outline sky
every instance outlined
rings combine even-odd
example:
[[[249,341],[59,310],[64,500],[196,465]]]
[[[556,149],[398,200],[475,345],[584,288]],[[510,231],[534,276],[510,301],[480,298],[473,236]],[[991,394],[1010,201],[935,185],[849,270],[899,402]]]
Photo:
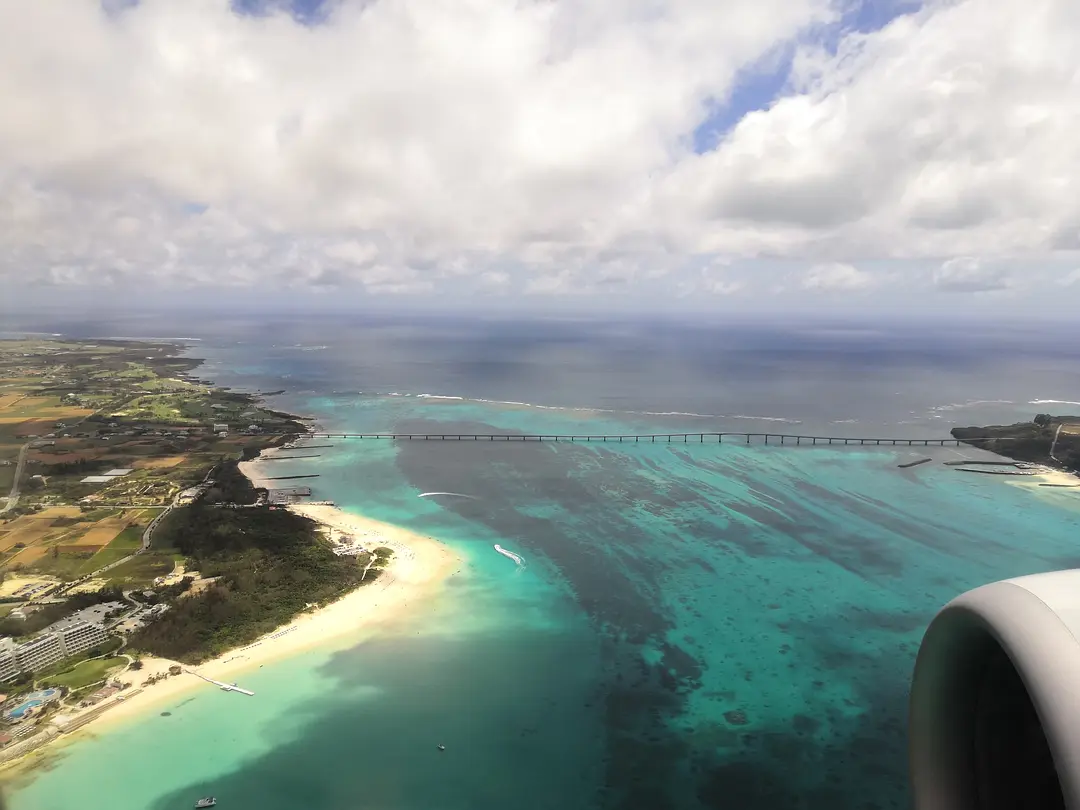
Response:
[[[7,306],[141,302],[313,307],[426,307],[435,309],[768,312],[971,312],[1060,318],[1076,311],[1080,298],[1080,4],[1073,0],[368,0],[36,0],[0,4],[0,276]]]

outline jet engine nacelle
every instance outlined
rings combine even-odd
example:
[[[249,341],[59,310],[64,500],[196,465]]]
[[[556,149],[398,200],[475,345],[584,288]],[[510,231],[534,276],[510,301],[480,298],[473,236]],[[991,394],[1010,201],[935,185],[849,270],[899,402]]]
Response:
[[[1080,569],[1003,580],[968,592],[946,605],[930,624],[918,653],[909,707],[909,750],[911,783],[916,810],[1030,810],[1080,809]]]

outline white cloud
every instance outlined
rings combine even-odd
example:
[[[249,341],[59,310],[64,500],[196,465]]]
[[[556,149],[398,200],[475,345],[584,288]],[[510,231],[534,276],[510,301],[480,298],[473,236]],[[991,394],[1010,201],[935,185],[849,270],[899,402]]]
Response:
[[[370,243],[363,243],[353,240],[334,243],[323,248],[324,254],[332,261],[341,262],[362,267],[368,265],[374,261],[378,255],[378,248]]]
[[[802,279],[802,288],[810,290],[835,291],[848,291],[865,289],[873,284],[875,280],[871,274],[860,270],[850,264],[836,263],[827,263],[813,266]]]
[[[1072,286],[1080,284],[1080,267],[1065,274],[1058,282],[1063,286]]]
[[[41,283],[113,282],[129,278],[187,284],[361,285],[371,293],[451,289],[464,278],[491,289],[509,286],[503,267],[514,267],[524,289],[533,294],[658,289],[728,295],[754,283],[752,263],[687,281],[685,257],[800,258],[809,266],[802,289],[852,291],[878,285],[869,260],[973,256],[979,268],[945,264],[932,277],[936,287],[957,291],[999,289],[1009,281],[993,262],[1003,256],[1036,262],[1080,247],[1080,203],[1071,181],[1080,171],[1080,78],[1080,4],[1069,0],[933,0],[880,31],[842,35],[834,53],[813,46],[807,34],[837,19],[847,0],[634,0],[624,3],[391,0],[342,0],[321,25],[306,28],[284,13],[258,19],[235,15],[228,0],[148,0],[106,13],[98,0],[39,0],[0,4],[0,274]],[[694,155],[689,146],[711,103],[728,98],[737,73],[797,41],[795,71],[785,97],[739,121],[710,154]]]
[[[1080,78],[1071,55],[1080,52],[1080,6],[1070,0],[962,0],[927,3],[923,11],[898,19],[880,32],[844,37],[834,57],[809,46],[798,51],[795,83],[802,91],[776,102],[770,109],[746,116],[714,152],[678,165],[666,189],[670,202],[691,192],[700,215],[715,222],[740,222],[742,227],[684,233],[700,247],[826,255],[838,259],[1052,251],[1056,234],[1080,232],[1080,198],[1070,191],[1069,179],[1080,166],[1080,141],[1072,135],[1080,124]]]
[[[980,260],[972,257],[958,257],[946,261],[933,273],[933,280],[936,287],[941,291],[974,293],[999,291],[1007,289],[1012,286],[1011,277],[1004,269],[984,266]]]

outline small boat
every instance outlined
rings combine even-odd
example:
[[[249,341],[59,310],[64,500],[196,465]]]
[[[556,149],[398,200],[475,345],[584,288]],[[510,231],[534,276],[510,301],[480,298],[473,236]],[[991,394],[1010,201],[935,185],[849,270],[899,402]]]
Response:
[[[439,751],[445,751],[446,749],[445,745],[441,744],[440,743],[437,747]]]
[[[217,804],[216,797],[205,797],[200,799],[194,804],[195,808],[206,808],[213,807]]]

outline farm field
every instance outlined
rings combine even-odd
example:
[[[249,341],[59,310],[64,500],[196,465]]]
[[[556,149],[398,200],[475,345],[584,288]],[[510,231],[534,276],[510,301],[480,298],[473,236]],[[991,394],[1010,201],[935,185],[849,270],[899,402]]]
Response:
[[[129,510],[99,509],[85,513],[74,507],[54,507],[33,515],[23,515],[0,526],[0,571],[45,574],[64,579],[73,579],[129,555],[139,548],[143,531],[157,513],[156,509],[135,509]]]

